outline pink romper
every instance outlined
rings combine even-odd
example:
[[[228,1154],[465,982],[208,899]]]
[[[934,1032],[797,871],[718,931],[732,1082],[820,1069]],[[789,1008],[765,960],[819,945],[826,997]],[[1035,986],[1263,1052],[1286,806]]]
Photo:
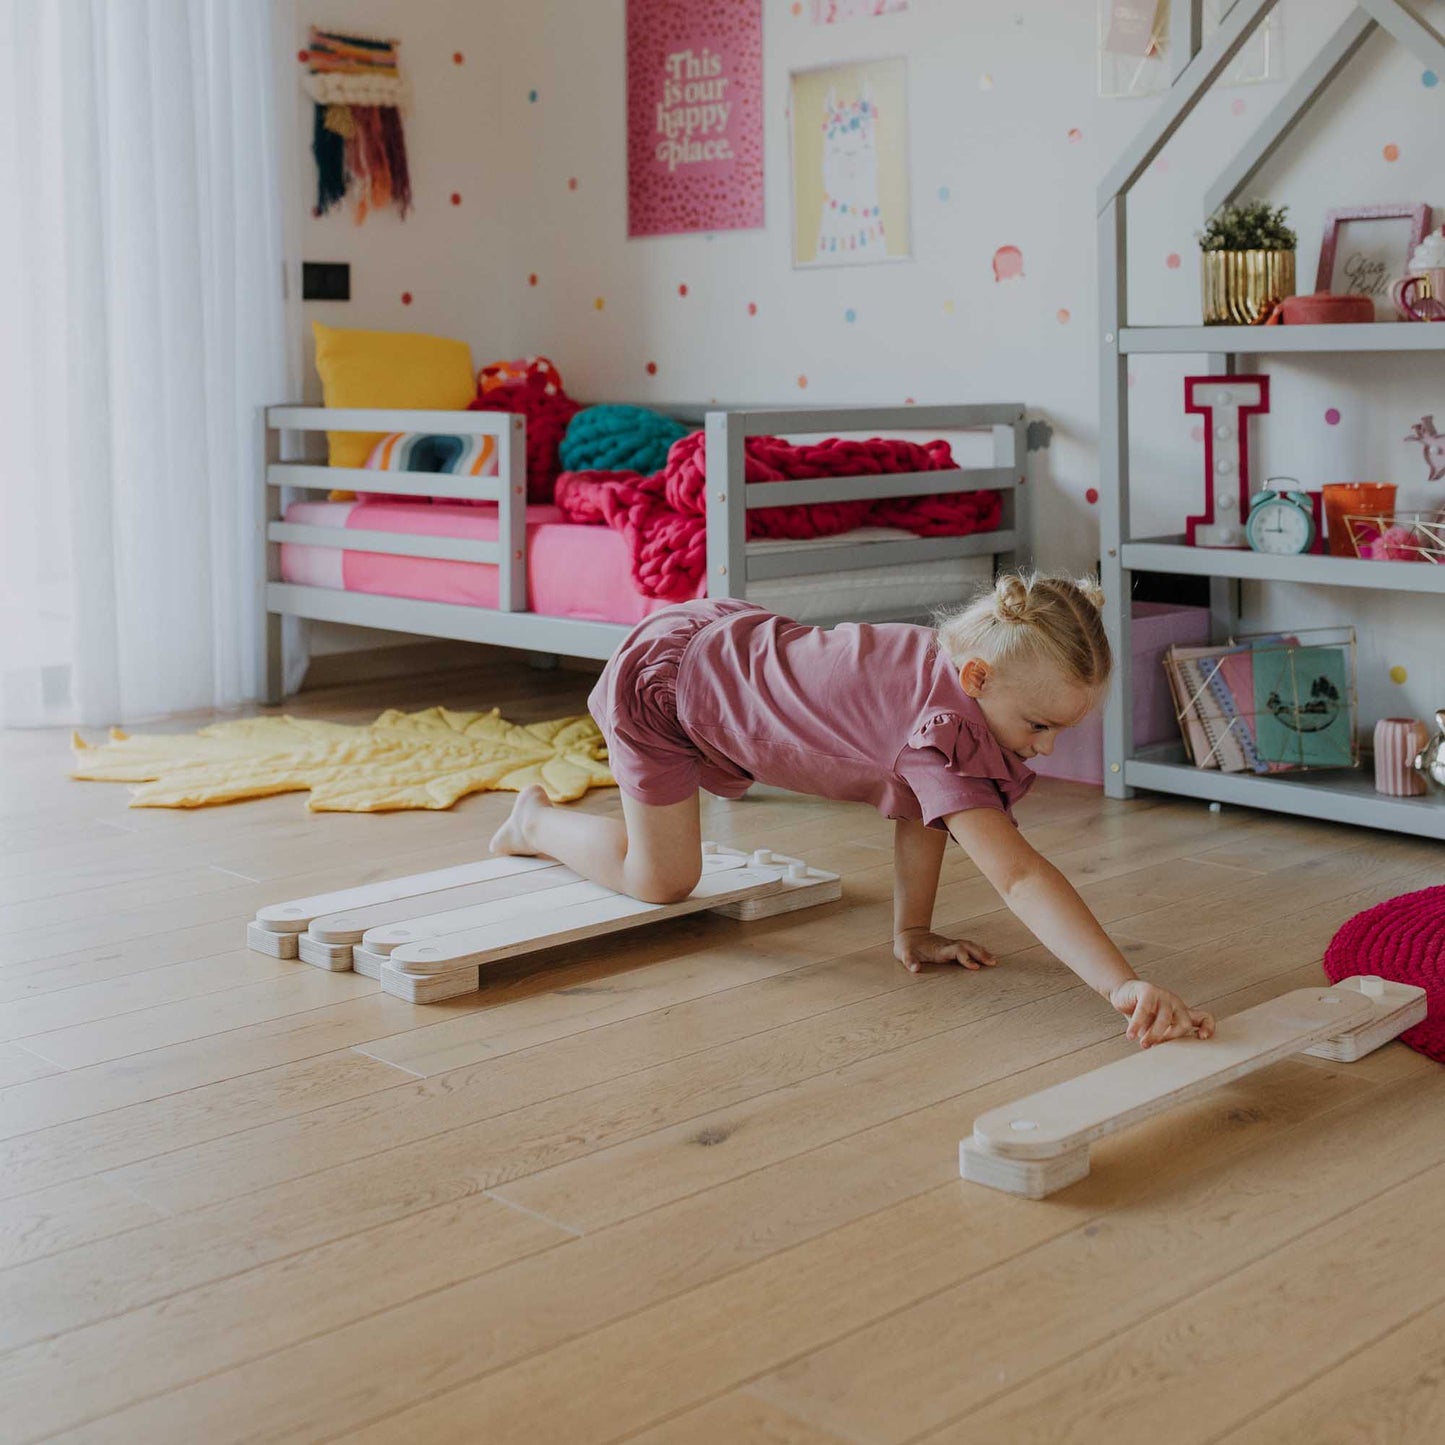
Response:
[[[830,629],[801,625],[740,600],[702,599],[655,612],[639,624],[614,654],[589,698],[589,708],[607,740],[612,770],[624,795],[653,806],[675,804],[701,790],[736,799],[755,781],[814,796],[869,803],[889,818],[914,818],[941,829],[948,814],[982,806],[1011,812],[1036,778],[1021,758],[999,746],[930,628],[908,624],[841,624]]]

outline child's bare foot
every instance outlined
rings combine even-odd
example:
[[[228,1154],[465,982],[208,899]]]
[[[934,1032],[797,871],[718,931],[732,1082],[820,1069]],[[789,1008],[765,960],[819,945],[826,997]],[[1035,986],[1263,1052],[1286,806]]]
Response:
[[[530,824],[538,809],[552,806],[544,791],[539,785],[531,785],[520,791],[508,818],[492,837],[489,847],[492,854],[501,855],[535,856],[538,850],[530,842]]]

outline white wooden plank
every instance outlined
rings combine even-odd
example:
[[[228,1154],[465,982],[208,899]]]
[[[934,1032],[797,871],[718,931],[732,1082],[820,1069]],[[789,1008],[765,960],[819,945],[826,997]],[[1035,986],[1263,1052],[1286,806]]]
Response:
[[[1370,999],[1331,988],[1298,989],[1218,1022],[1216,1035],[1210,1040],[1181,1039],[1144,1050],[980,1116],[974,1124],[974,1143],[998,1156],[1019,1159],[1044,1159],[1068,1152],[1322,1041],[1374,1020],[1376,1008]]]
[[[306,932],[319,942],[334,944],[358,944],[368,931],[418,916],[487,902],[499,898],[554,888],[577,880],[577,875],[559,864],[554,867],[535,869],[418,896],[411,895],[368,906],[320,916],[312,921]]]
[[[960,1171],[963,1178],[1033,1198],[1041,1198],[1087,1174],[1089,1143],[1295,1053],[1308,1052],[1348,1063],[1385,1043],[1425,1016],[1425,990],[1368,975],[1342,980],[1331,988],[1298,989],[1220,1021],[1212,1040],[1180,1039],[1156,1046],[981,1115],[975,1122],[973,1136],[960,1145]]]
[[[549,859],[504,857],[494,858],[421,874],[410,875],[267,906],[258,911],[255,921],[258,927],[277,932],[303,932],[315,918],[352,908],[435,892],[442,889],[560,865]]]
[[[620,894],[557,911],[546,920],[545,931],[538,931],[536,918],[507,919],[489,926],[445,935],[428,944],[413,944],[394,949],[389,956],[389,965],[404,973],[435,973],[449,968],[492,962],[518,954],[555,947],[565,943],[707,909],[750,896],[778,891],[782,886],[781,870],[765,868],[741,868],[706,873],[690,897],[671,905],[648,904]]]

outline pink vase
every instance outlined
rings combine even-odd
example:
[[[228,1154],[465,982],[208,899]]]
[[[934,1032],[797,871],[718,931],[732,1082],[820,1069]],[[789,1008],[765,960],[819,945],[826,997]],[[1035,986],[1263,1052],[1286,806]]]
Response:
[[[1422,721],[1406,718],[1384,718],[1377,722],[1374,733],[1375,788],[1377,792],[1396,797],[1418,796],[1426,792],[1424,779],[1413,767],[1413,760],[1428,741],[1430,733]]]

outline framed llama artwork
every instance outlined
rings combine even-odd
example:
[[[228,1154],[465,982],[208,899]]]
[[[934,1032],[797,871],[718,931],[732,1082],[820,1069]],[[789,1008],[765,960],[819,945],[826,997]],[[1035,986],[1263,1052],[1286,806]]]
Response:
[[[911,230],[908,168],[906,66],[901,57],[793,72],[791,76],[792,178],[792,246],[794,267],[872,264],[911,258]]]

